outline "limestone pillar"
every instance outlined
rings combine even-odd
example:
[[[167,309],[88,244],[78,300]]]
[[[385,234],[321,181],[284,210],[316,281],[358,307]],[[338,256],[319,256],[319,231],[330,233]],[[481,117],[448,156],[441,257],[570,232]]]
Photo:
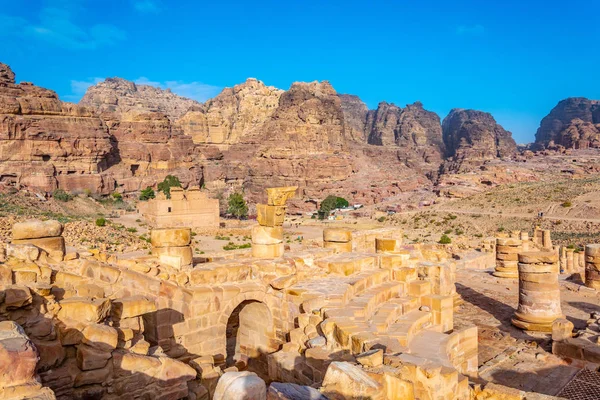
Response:
[[[586,245],[585,252],[585,285],[590,288],[600,290],[600,244],[590,244]]]
[[[542,251],[540,252],[523,252],[518,254],[519,288],[519,304],[512,320],[513,325],[525,330],[534,331],[551,332],[553,322],[557,319],[563,317],[561,310],[560,293],[558,278],[558,256],[553,251]]]
[[[152,255],[158,258],[161,263],[168,265],[178,270],[191,268],[193,264],[193,253],[191,245],[191,228],[161,228],[151,230],[150,237],[152,248]]]
[[[534,230],[533,243],[538,247],[543,247],[543,232],[539,226],[536,226]]]
[[[341,228],[325,228],[323,231],[323,238],[324,248],[332,248],[337,253],[352,252],[352,231],[347,229]]]
[[[260,225],[252,227],[252,256],[256,258],[263,258],[272,259],[281,257],[284,251],[283,234],[283,225],[285,217],[286,205],[287,200],[295,194],[297,187],[279,187],[275,188],[268,188],[267,193],[268,199],[267,204],[257,204],[257,220]]]
[[[579,271],[585,271],[585,252],[581,251],[575,254],[578,254],[578,264],[576,267],[578,272]]]
[[[496,267],[493,273],[494,276],[504,278],[518,278],[518,253],[522,251],[521,247],[522,243],[521,239],[509,238],[497,238],[496,243]]]
[[[560,271],[561,273],[565,273],[566,271],[566,248],[563,246],[561,246],[559,252],[559,259]]]

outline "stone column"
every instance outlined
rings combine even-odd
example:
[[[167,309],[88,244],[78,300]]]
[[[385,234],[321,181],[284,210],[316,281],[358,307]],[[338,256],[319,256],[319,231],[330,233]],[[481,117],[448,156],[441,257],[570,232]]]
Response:
[[[536,226],[534,230],[533,242],[536,246],[541,247],[543,247],[543,232],[539,226]]]
[[[566,251],[566,267],[565,271],[567,274],[571,274],[575,272],[574,261],[574,254],[575,249],[567,248]]]
[[[564,246],[560,246],[559,255],[559,259],[560,271],[561,273],[565,273],[566,271],[566,249]]]
[[[352,252],[352,231],[347,229],[341,228],[325,228],[323,231],[323,238],[324,248],[330,248],[334,249],[336,253]]]
[[[522,242],[522,251],[529,251],[529,233],[527,232],[521,232],[520,235],[520,239]]]
[[[520,239],[521,231],[517,230],[513,231],[511,231],[510,236],[510,238],[516,239]]]
[[[257,220],[260,225],[252,227],[252,256],[256,258],[263,258],[272,259],[281,257],[284,253],[283,232],[283,225],[285,218],[286,204],[287,200],[295,194],[297,187],[280,187],[276,188],[268,188],[267,193],[268,199],[267,204],[257,204]]]
[[[152,255],[158,258],[161,263],[168,265],[178,270],[191,268],[193,264],[193,253],[191,245],[191,228],[161,228],[159,229],[152,229],[150,233],[150,237],[152,248]]]
[[[494,276],[504,278],[518,278],[518,253],[522,251],[521,247],[522,243],[521,239],[509,238],[496,238],[496,267],[493,273]]]
[[[546,249],[552,249],[553,245],[552,247],[551,233],[550,230],[543,230],[543,236],[542,247]]]
[[[518,254],[519,286],[519,304],[512,320],[513,325],[525,330],[534,331],[551,332],[553,322],[557,319],[563,317],[561,310],[560,293],[558,278],[558,256],[553,252],[547,251],[539,252],[524,252]]]
[[[600,244],[590,244],[586,245],[585,252],[585,285],[590,288],[600,290]]]

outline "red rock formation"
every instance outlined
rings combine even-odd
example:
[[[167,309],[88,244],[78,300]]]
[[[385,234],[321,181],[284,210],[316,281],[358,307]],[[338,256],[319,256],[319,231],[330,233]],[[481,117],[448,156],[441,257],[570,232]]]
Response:
[[[367,116],[369,111],[367,105],[361,101],[361,100],[358,96],[346,94],[341,94],[339,95],[344,116],[344,129],[348,138],[360,143],[366,143],[367,139],[365,129],[366,128]]]
[[[516,155],[517,149],[516,144],[510,133],[497,123],[491,114],[475,110],[453,109],[444,120],[442,126],[444,142],[447,150],[446,155],[449,159],[444,168],[445,172],[463,172],[468,169],[481,165],[488,160]]]
[[[538,148],[553,148],[557,146],[561,146],[567,148],[572,148],[585,149],[589,147],[600,148],[600,101],[583,98],[568,98],[559,102],[551,111],[547,116],[542,119],[539,129],[537,130],[535,143]]]
[[[113,150],[106,125],[88,109],[60,101],[55,92],[26,83],[15,84],[14,74],[8,66],[0,63],[0,182],[6,182],[34,187],[47,191],[51,191],[58,187],[73,191],[87,189],[100,192],[112,190],[112,183],[100,173],[109,167],[110,154]]]

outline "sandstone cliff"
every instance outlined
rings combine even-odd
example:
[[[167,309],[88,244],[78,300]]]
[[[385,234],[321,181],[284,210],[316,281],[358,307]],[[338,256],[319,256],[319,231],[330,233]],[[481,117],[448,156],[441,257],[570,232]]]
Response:
[[[516,154],[517,150],[516,144],[510,133],[497,123],[491,114],[475,110],[453,109],[442,123],[443,139],[446,146],[446,155],[449,159],[445,166],[446,172],[452,171],[457,172],[480,165],[487,160],[511,156]]]
[[[207,101],[203,107],[194,107],[181,118],[178,122],[184,133],[192,137],[195,143],[220,144],[235,144],[246,134],[265,123],[273,114],[277,108],[283,90],[264,85],[263,82],[250,78],[245,83],[237,85],[232,88],[226,88],[215,98]]]
[[[367,143],[366,130],[367,116],[369,111],[367,106],[357,95],[341,94],[339,96],[344,117],[344,129],[347,137],[357,142],[363,143]]]
[[[89,87],[79,104],[84,106],[88,106],[96,110],[100,113],[106,112],[119,114],[132,111],[141,112],[160,112],[164,113],[173,121],[183,115],[192,107],[201,105],[200,103],[194,100],[176,95],[168,89],[165,90],[147,85],[138,85],[133,82],[120,78],[107,78],[106,80],[95,85]]]
[[[88,109],[60,101],[55,92],[26,83],[16,84],[14,74],[7,65],[0,63],[0,183],[21,184],[51,191],[59,186],[68,190],[81,190],[85,188],[99,192],[113,189],[113,182],[104,178],[100,173],[109,167],[113,148],[107,126]]]
[[[547,116],[542,119],[539,129],[537,130],[535,143],[537,147],[546,148],[552,148],[556,146],[562,146],[566,148],[576,148],[585,149],[589,147],[600,148],[600,101],[583,98],[568,98],[559,102],[551,111]]]

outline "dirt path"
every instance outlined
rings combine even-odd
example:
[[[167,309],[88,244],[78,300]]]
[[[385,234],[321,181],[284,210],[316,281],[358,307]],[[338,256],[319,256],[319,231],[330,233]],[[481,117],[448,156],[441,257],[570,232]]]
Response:
[[[435,212],[435,211],[469,215],[482,215],[506,217],[521,218],[529,218],[534,219],[538,217],[534,214],[520,213],[506,213],[500,212],[478,211],[470,211],[451,208],[432,208],[427,210],[417,210],[400,212],[396,215],[411,215],[426,211],[430,211]],[[584,218],[544,215],[543,219],[551,220],[572,221],[589,222],[600,223],[600,219]]]

